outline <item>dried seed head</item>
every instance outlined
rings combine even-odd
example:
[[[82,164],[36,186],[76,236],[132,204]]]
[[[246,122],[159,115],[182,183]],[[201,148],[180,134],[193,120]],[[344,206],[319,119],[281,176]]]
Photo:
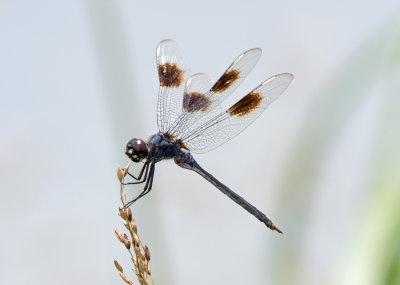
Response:
[[[145,260],[145,253],[142,249],[140,252],[140,258],[143,260]]]
[[[117,176],[120,182],[122,183],[124,177],[122,169],[119,167],[118,166],[117,172]]]
[[[138,258],[139,260],[141,257],[140,248],[138,244],[137,244],[135,245],[134,246],[134,250],[135,254]]]
[[[130,231],[130,227],[129,224],[125,221],[127,220],[122,220],[121,218],[122,222],[127,230]]]
[[[146,264],[146,271],[148,275],[151,275],[151,273],[150,269]]]
[[[151,275],[151,272],[149,267],[146,263],[146,270],[147,274]]]
[[[148,262],[150,261],[150,256],[151,258],[149,249],[146,244],[144,248],[145,257]]]
[[[144,259],[138,259],[138,268],[141,274],[144,274],[145,270],[145,264],[143,260]]]
[[[133,238],[134,245],[138,247],[139,245],[139,239],[137,235],[135,234],[134,233]]]
[[[119,213],[122,219],[125,220],[127,216],[126,209],[122,208],[123,209],[119,208],[117,209],[119,209]]]
[[[137,226],[135,221],[133,217],[132,218],[131,222],[132,228],[132,229],[137,235]]]
[[[127,211],[127,217],[128,221],[130,221],[131,223],[132,219],[132,213],[130,208],[128,208]]]
[[[120,242],[124,243],[124,238],[121,233],[117,230],[115,230],[115,233]]]
[[[124,242],[123,242],[127,249],[129,250],[131,245],[131,243],[127,235],[125,233],[123,237],[124,238]]]
[[[129,230],[128,224],[126,220],[121,218],[121,221],[125,227]]]
[[[133,284],[133,282],[128,279],[123,273],[119,272],[120,277],[128,284]]]
[[[114,264],[117,270],[121,273],[123,273],[123,269],[119,263],[118,264],[117,260],[114,259]]]
[[[124,168],[123,173],[124,178],[128,172],[131,162],[129,162],[127,166]]]

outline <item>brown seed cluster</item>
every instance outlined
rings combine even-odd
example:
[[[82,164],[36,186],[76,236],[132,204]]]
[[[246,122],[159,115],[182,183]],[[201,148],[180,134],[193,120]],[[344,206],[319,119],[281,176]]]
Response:
[[[118,209],[121,220],[128,233],[129,234],[123,234],[119,231],[115,229],[115,233],[118,239],[125,247],[129,252],[133,266],[132,270],[136,275],[140,284],[145,285],[154,284],[149,267],[150,255],[150,249],[145,245],[143,245],[138,235],[136,223],[132,215],[131,209],[125,207],[126,203],[126,198],[123,192],[124,183],[124,179],[128,172],[130,164],[123,170],[119,167],[117,171],[117,176],[120,182],[120,193],[122,205],[123,207]],[[130,284],[134,284],[124,273],[121,265],[114,259],[114,264],[120,276],[125,283]]]
[[[228,109],[228,113],[232,116],[236,115],[237,116],[243,116],[248,114],[255,110],[261,103],[263,99],[263,96],[259,93],[257,93],[251,92],[240,100],[238,102]]]

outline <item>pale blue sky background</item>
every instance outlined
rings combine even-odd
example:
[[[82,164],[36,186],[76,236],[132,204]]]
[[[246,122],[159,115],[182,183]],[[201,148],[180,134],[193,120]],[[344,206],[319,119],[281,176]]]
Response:
[[[352,280],[346,269],[347,253],[352,244],[353,222],[358,220],[367,175],[373,138],[379,121],[382,102],[379,96],[394,77],[371,84],[358,76],[358,71],[349,75],[361,86],[366,85],[365,96],[346,123],[344,130],[336,135],[329,153],[323,160],[314,181],[316,191],[311,193],[291,188],[292,193],[284,197],[279,190],[283,180],[290,180],[285,171],[288,165],[297,163],[292,151],[298,142],[304,122],[315,114],[316,123],[325,116],[312,106],[323,101],[356,57],[366,55],[392,32],[391,27],[399,26],[399,1],[192,1],[21,1],[1,0],[0,6],[0,123],[2,134],[0,142],[0,227],[0,284],[122,284],[111,261],[115,258],[127,269],[128,255],[113,234],[115,228],[122,229],[117,213],[119,188],[115,169],[129,162],[123,153],[126,142],[133,137],[146,138],[156,132],[157,74],[155,64],[155,47],[164,38],[175,39],[185,51],[194,73],[206,72],[216,79],[238,54],[250,48],[261,47],[264,54],[254,70],[232,98],[232,102],[270,76],[288,71],[295,75],[295,82],[251,127],[234,140],[212,152],[196,157],[203,167],[266,213],[286,233],[282,236],[270,231],[201,178],[168,162],[157,165],[153,191],[132,207],[142,239],[152,252],[151,267],[157,284],[346,284],[338,276]],[[302,217],[304,204],[310,217],[305,223]],[[373,70],[379,68],[372,60],[365,68]],[[314,143],[318,147],[319,137],[315,137]]]

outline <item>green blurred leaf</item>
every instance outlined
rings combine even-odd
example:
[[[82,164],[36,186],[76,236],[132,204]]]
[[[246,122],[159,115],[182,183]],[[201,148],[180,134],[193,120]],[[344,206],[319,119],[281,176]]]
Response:
[[[324,162],[331,154],[338,139],[353,115],[369,94],[368,91],[380,81],[384,83],[388,81],[393,85],[379,98],[386,102],[382,107],[382,120],[379,124],[376,139],[375,149],[371,156],[371,176],[366,178],[365,185],[372,185],[365,190],[365,214],[370,213],[373,217],[379,210],[395,214],[394,206],[398,207],[400,199],[397,195],[400,185],[394,181],[388,186],[392,196],[382,190],[382,175],[395,172],[399,174],[400,159],[398,155],[400,145],[398,123],[400,119],[399,86],[394,87],[393,83],[400,82],[397,72],[400,68],[400,50],[398,46],[400,42],[400,24],[398,20],[395,25],[391,24],[373,35],[359,46],[337,73],[332,83],[326,85],[317,96],[300,131],[284,169],[279,190],[280,196],[280,219],[279,224],[290,228],[291,234],[286,238],[285,247],[281,248],[272,246],[274,251],[269,250],[268,254],[275,256],[273,270],[277,279],[272,281],[276,284],[302,284],[302,273],[298,271],[307,259],[301,245],[308,235],[307,227],[313,207],[314,196],[318,189],[316,182],[320,174],[320,169]],[[367,242],[363,249],[348,252],[349,258],[361,253],[360,250],[374,249],[379,246],[371,241],[382,242],[388,242],[388,232],[397,232],[399,212],[395,218],[381,216],[383,223],[387,223],[383,232],[376,236],[366,236],[376,232],[370,229],[378,224],[369,223],[365,230],[364,235],[354,240],[349,236],[347,242],[357,244]],[[351,273],[367,274],[366,269],[381,273],[383,269],[382,259],[376,264],[376,269],[368,267],[361,263],[349,264]],[[391,202],[396,201],[397,205],[375,204],[375,199],[386,198]],[[351,282],[345,284],[368,284]],[[333,216],[336,207],[332,206]],[[338,223],[331,226],[341,227]],[[387,133],[396,135],[388,137]],[[367,217],[366,223],[370,222]],[[395,187],[397,192],[393,193]],[[389,247],[393,250],[391,243]],[[382,255],[378,256],[384,259]]]

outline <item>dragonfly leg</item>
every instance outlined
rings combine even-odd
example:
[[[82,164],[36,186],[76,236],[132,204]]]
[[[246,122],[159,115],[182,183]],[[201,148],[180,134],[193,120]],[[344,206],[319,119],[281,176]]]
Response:
[[[134,182],[124,183],[124,185],[131,185],[144,183],[147,179],[149,167],[149,163],[146,162],[142,169],[140,174],[138,178],[140,179],[138,179],[134,178],[137,180],[141,179],[141,178],[143,174],[144,171],[144,176],[142,180],[137,182]],[[129,171],[128,173],[131,177],[132,175],[129,174]]]
[[[132,174],[128,172],[127,174],[135,180],[140,180],[144,172],[144,171],[149,164],[149,161],[146,161],[143,166],[140,172],[138,177],[136,177]],[[124,170],[123,168],[122,170]]]
[[[151,191],[152,187],[153,180],[155,171],[155,163],[154,163],[150,165],[150,172],[144,188],[142,192],[134,199],[128,202],[125,206],[125,208],[127,208],[129,207],[139,199],[147,194]]]

